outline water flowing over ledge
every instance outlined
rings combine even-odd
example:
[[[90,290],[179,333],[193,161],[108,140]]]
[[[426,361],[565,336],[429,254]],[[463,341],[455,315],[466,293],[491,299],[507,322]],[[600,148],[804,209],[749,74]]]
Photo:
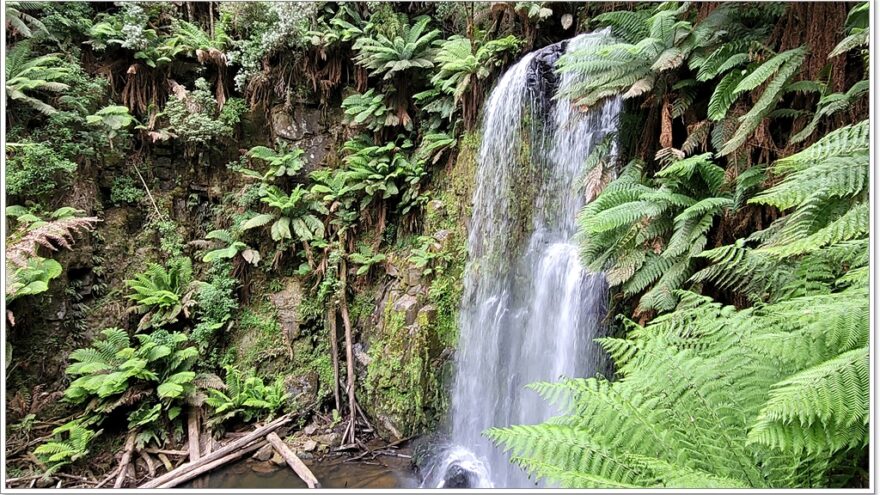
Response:
[[[480,434],[489,427],[536,423],[550,418],[555,411],[525,386],[529,383],[595,374],[601,367],[599,354],[594,342],[605,310],[606,288],[603,276],[583,270],[574,241],[576,217],[588,193],[584,189],[583,166],[588,155],[607,134],[616,131],[622,103],[617,98],[585,113],[573,107],[569,101],[552,99],[556,90],[579,83],[575,74],[556,75],[552,67],[562,52],[607,39],[607,31],[583,35],[526,55],[506,72],[492,92],[486,106],[468,246],[469,258],[460,320],[461,332],[452,396],[450,445],[444,449],[428,473],[424,487],[528,487],[536,484]],[[526,208],[514,201],[528,191]],[[518,238],[518,232],[526,232],[527,239]]]

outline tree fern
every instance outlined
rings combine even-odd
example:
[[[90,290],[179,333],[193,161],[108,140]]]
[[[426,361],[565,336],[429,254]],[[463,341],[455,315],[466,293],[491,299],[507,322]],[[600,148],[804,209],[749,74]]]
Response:
[[[763,82],[772,75],[772,80],[768,83],[758,99],[746,114],[739,118],[740,124],[733,136],[726,142],[720,151],[720,155],[727,155],[738,149],[757,128],[765,117],[772,111],[781,96],[788,81],[798,72],[806,57],[806,48],[797,48],[777,55],[762,65],[739,83],[733,91],[734,95],[753,89]]]
[[[811,121],[800,131],[790,138],[790,143],[797,143],[802,141],[814,133],[822,119],[849,108],[861,97],[868,92],[869,85],[867,80],[863,80],[856,83],[848,90],[844,93],[834,93],[823,97],[819,100],[817,109]]]
[[[580,214],[578,220],[582,260],[593,270],[604,271],[610,286],[621,286],[625,296],[642,295],[636,311],[640,313],[658,309],[671,310],[677,302],[676,292],[693,273],[695,265],[691,259],[701,253],[708,241],[708,232],[713,225],[716,217],[735,206],[734,200],[722,190],[725,180],[725,170],[712,162],[710,153],[682,159],[674,159],[656,174],[654,180],[637,179],[638,164],[630,164],[620,178],[610,183]]]
[[[869,2],[862,2],[853,7],[848,14],[845,26],[847,30],[848,36],[841,40],[829,54],[829,58],[838,56],[856,48],[868,45],[870,40],[869,20],[870,6]],[[864,66],[868,67],[867,62]]]

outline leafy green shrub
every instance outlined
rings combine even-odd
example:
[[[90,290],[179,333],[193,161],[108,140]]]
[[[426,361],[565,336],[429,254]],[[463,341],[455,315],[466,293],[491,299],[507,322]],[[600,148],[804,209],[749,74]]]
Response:
[[[260,419],[271,419],[285,404],[288,395],[285,390],[283,377],[279,376],[270,384],[265,384],[262,379],[249,373],[243,373],[231,366],[226,366],[225,390],[209,389],[205,403],[214,409],[214,413],[207,424],[216,425],[239,416],[243,421],[248,422]]]
[[[6,147],[6,191],[8,195],[32,198],[40,198],[70,183],[72,175],[77,169],[77,164],[62,157],[54,150],[44,143],[26,142],[8,143]]]
[[[404,152],[413,148],[412,142],[408,139],[399,140],[389,142],[382,146],[372,145],[370,141],[360,138],[353,139],[346,142],[344,147],[348,154],[344,159],[346,166],[343,172],[346,183],[346,191],[360,197],[360,208],[364,209],[376,199],[385,200],[398,197],[398,210],[407,213],[425,198],[420,197],[422,181],[427,175],[423,161],[413,160]]]
[[[198,284],[192,281],[192,261],[188,258],[175,258],[167,263],[167,268],[157,264],[150,264],[144,272],[135,275],[133,279],[127,280],[126,284],[132,292],[126,297],[135,303],[131,310],[144,315],[138,325],[138,332],[150,328],[157,328],[176,322],[181,314],[188,318],[190,309],[195,303],[193,296],[194,289]]]
[[[214,343],[212,336],[220,329],[227,324],[239,306],[235,291],[239,283],[230,273],[230,267],[228,262],[216,261],[211,265],[207,282],[199,285],[196,295],[197,309],[195,316],[197,323],[192,331],[191,338],[195,342],[201,353],[205,354]]]
[[[114,139],[120,136],[127,136],[125,130],[135,122],[134,118],[129,112],[128,108],[124,106],[115,105],[110,105],[99,110],[94,114],[86,116],[86,122],[106,133],[107,139],[110,147],[113,148]]]
[[[195,348],[182,346],[188,341],[184,334],[159,331],[152,334],[140,334],[136,336],[139,342],[138,347],[132,347],[128,336],[123,330],[112,328],[101,331],[102,336],[93,343],[91,348],[79,349],[70,354],[71,363],[65,373],[76,377],[65,391],[64,398],[76,405],[95,398],[99,399],[90,409],[102,413],[108,413],[120,405],[114,398],[128,391],[134,381],[143,380],[157,384],[156,391],[158,398],[170,400],[182,398],[194,389],[190,388],[195,374],[189,370],[197,356]]]
[[[256,215],[242,224],[242,230],[247,230],[265,225],[273,221],[270,232],[272,239],[276,241],[293,238],[294,233],[297,239],[306,242],[323,238],[325,233],[324,224],[314,213],[327,214],[326,208],[311,195],[309,191],[298,184],[290,194],[286,194],[276,186],[267,187],[261,200],[277,212]]]
[[[452,254],[446,251],[442,250],[442,246],[436,239],[431,236],[419,236],[417,239],[417,246],[413,248],[408,259],[412,264],[421,269],[424,276],[428,276],[433,274],[442,275],[443,270],[448,262],[452,260]]]
[[[140,334],[136,336],[138,343],[133,345],[125,331],[114,328],[104,329],[89,348],[77,349],[70,354],[71,363],[65,372],[73,379],[64,393],[64,400],[76,405],[85,404],[83,414],[67,425],[85,428],[103,422],[108,415],[119,410],[128,411],[129,429],[139,432],[137,439],[139,445],[165,437],[166,429],[160,424],[178,421],[184,402],[194,400],[196,389],[196,375],[192,370],[198,356],[196,348],[187,345],[187,335],[158,330],[150,334]],[[71,450],[75,453],[82,452],[92,435],[87,432],[78,432],[84,434],[80,437],[81,447]],[[62,462],[71,462],[72,454],[57,458]],[[47,453],[54,451],[55,447],[40,448]]]
[[[82,425],[80,421],[74,420],[56,428],[52,432],[53,438],[38,446],[34,451],[37,458],[48,467],[43,475],[47,476],[57,472],[60,468],[83,458],[89,453],[88,446],[91,440],[102,432],[95,432]]]
[[[168,100],[163,113],[167,118],[170,127],[166,130],[190,146],[213,144],[233,135],[234,127],[240,122],[241,116],[245,108],[243,102],[230,99],[221,109],[213,95],[207,82],[202,78],[195,80],[195,89],[189,92],[179,86],[177,96]]]
[[[224,4],[220,9],[228,9],[235,21],[237,31],[247,34],[243,38],[235,41],[233,49],[227,54],[229,61],[242,67],[235,76],[236,89],[243,93],[247,90],[248,84],[262,69],[262,61],[275,54],[284,51],[295,53],[297,48],[302,48],[309,39],[308,33],[310,21],[316,15],[319,4],[313,3],[279,3],[257,4],[239,3],[241,4]]]
[[[296,147],[289,149],[287,144],[279,142],[276,150],[271,149],[263,146],[258,146],[251,148],[248,152],[249,157],[265,162],[268,166],[267,171],[262,176],[250,174],[263,180],[268,180],[274,177],[291,176],[295,176],[303,168],[304,164],[302,157],[304,151],[300,148]]]
[[[176,222],[166,217],[162,217],[154,221],[153,225],[156,229],[158,234],[160,250],[169,255],[175,257],[179,257],[183,250],[183,237],[179,231],[179,227]]]
[[[345,115],[345,123],[353,127],[362,127],[378,133],[385,127],[392,127],[400,124],[400,119],[391,107],[385,104],[385,95],[376,92],[374,87],[362,94],[356,92],[343,100],[342,105]],[[408,130],[412,130],[412,122],[410,120]]]
[[[358,266],[356,274],[358,276],[367,274],[371,270],[373,266],[383,262],[387,259],[386,255],[382,253],[374,253],[372,249],[369,245],[362,243],[358,244],[358,251],[349,254],[349,260],[353,263]]]
[[[131,176],[122,176],[114,177],[111,187],[111,202],[115,205],[139,203],[144,198],[145,194],[142,188],[135,181]]]
[[[11,279],[7,284],[6,292],[7,296],[6,301],[10,302],[20,297],[42,293],[48,290],[48,283],[53,279],[61,275],[63,269],[60,263],[55,260],[39,257],[35,257],[27,260],[26,266],[17,267],[12,274]]]
[[[236,240],[229,231],[221,229],[217,229],[206,234],[206,240],[217,240],[227,245],[224,247],[212,250],[206,253],[202,261],[206,263],[211,263],[218,260],[225,260],[232,259],[241,254],[243,259],[252,265],[256,266],[261,259],[260,253],[243,242]]]

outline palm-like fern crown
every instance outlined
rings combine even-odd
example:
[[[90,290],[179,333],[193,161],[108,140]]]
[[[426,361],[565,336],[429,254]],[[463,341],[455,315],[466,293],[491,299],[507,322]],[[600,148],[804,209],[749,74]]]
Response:
[[[807,91],[807,81],[794,82],[807,56],[807,47],[799,47],[776,54],[767,43],[766,19],[756,23],[742,13],[743,9],[731,4],[715,8],[703,19],[697,20],[695,9],[665,2],[651,11],[611,12],[596,17],[597,24],[611,27],[614,40],[604,45],[586,46],[560,57],[559,71],[577,73],[581,82],[568,88],[559,96],[573,99],[576,104],[590,108],[606,97],[621,95],[626,99],[640,97],[659,103],[672,104],[671,118],[680,117],[695,104],[699,83],[716,81],[706,109],[706,120],[713,122],[714,144],[721,156],[731,155],[744,147],[766,119],[785,116],[787,109],[774,113],[786,92]],[[747,112],[741,115],[736,105],[737,100],[760,90]]]
[[[399,34],[390,39],[383,34],[378,34],[374,37],[367,35],[358,38],[353,47],[359,53],[355,59],[358,64],[372,70],[371,75],[380,76],[387,80],[412,68],[430,68],[435,65],[432,59],[433,51],[431,46],[440,34],[439,30],[434,29],[426,32],[430,18],[425,15],[416,19],[413,25],[404,25]]]
[[[37,57],[32,57],[31,45],[27,42],[20,42],[10,49],[7,54],[5,72],[7,97],[15,101],[19,101],[44,114],[51,114],[57,111],[54,107],[28,93],[35,92],[62,92],[69,89],[69,85],[60,81],[69,75],[69,70],[62,66],[62,60],[56,55],[45,55]]]
[[[522,42],[512,35],[483,43],[474,44],[466,37],[455,35],[442,43],[439,48],[435,57],[439,69],[431,79],[432,84],[439,88],[442,92],[453,95],[454,101],[458,102],[473,82],[473,78],[482,79],[488,77],[493,67],[500,64],[504,55],[519,48]]]
[[[868,181],[869,175],[869,128],[868,121],[834,131],[804,151],[777,161],[771,170],[782,177],[781,182],[752,198],[749,202],[773,206],[790,213],[780,218],[769,227],[734,245],[714,249],[703,253],[714,264],[694,275],[694,282],[711,281],[722,287],[757,294],[776,293],[783,287],[793,288],[807,283],[828,285],[845,268],[865,267],[867,263],[867,239],[869,231]],[[806,265],[810,269],[794,270],[800,264]]]
[[[726,188],[724,170],[713,162],[711,154],[703,154],[672,162],[658,172],[652,181],[643,177],[639,163],[629,164],[619,178],[606,187],[602,193],[583,210],[578,219],[583,261],[594,271],[604,271],[610,286],[620,286],[627,297],[645,292],[636,311],[671,310],[677,302],[676,290],[692,275],[696,265],[694,259],[706,246],[708,233],[713,226],[716,217],[734,206],[730,188]],[[600,148],[597,153],[605,152]]]
[[[30,38],[37,34],[43,34],[51,36],[45,25],[41,20],[27,12],[41,9],[44,4],[41,2],[32,2],[28,1],[24,2],[11,1],[5,3],[5,11],[6,21],[9,27],[15,32],[26,38]]]

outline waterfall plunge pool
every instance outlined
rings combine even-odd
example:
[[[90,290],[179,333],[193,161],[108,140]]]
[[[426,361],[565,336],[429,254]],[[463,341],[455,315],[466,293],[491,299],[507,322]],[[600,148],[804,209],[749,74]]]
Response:
[[[306,462],[309,468],[320,482],[323,488],[357,488],[370,489],[416,488],[419,484],[417,473],[408,458],[388,456],[378,456],[370,461],[366,459],[347,462],[342,462],[345,458],[330,458]],[[251,459],[245,459],[217,469],[181,486],[185,488],[216,489],[273,489],[306,488],[306,484],[296,476],[286,464],[276,465],[269,461],[264,462]],[[407,449],[400,449],[400,453],[408,453]]]

